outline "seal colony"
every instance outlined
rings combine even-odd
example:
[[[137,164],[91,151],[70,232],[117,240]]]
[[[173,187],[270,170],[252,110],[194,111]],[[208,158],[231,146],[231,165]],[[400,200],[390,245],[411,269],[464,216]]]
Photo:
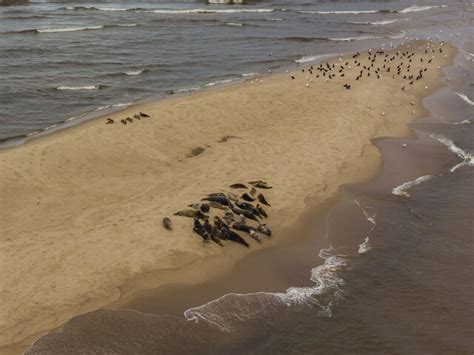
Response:
[[[362,51],[324,62],[324,70],[299,67],[289,73],[273,74],[261,80],[195,92],[189,95],[135,105],[92,121],[33,140],[22,146],[0,151],[1,215],[0,231],[2,280],[0,291],[0,346],[16,343],[60,325],[73,316],[106,306],[132,295],[139,290],[177,282],[196,283],[218,275],[230,268],[237,259],[296,236],[288,231],[308,209],[308,202],[315,211],[336,195],[339,185],[371,178],[380,166],[378,152],[371,142],[376,137],[409,134],[407,123],[425,113],[421,99],[439,86],[440,68],[449,64],[457,51],[452,45],[426,41],[415,41],[397,47]],[[199,155],[184,159],[194,147],[206,147]],[[264,177],[273,186],[248,184]],[[190,217],[174,216],[178,211],[189,211]],[[252,236],[254,229],[264,242],[260,244]],[[139,112],[152,117],[135,120]],[[240,137],[220,143],[224,137]],[[228,196],[236,194],[239,205]],[[231,204],[226,206],[221,192]],[[415,80],[422,68],[422,78]],[[410,154],[410,144],[403,151]],[[363,76],[356,80],[365,65]],[[258,218],[254,208],[263,216]]]
[[[193,208],[179,211],[173,215],[177,216],[193,218],[193,232],[200,236],[204,242],[208,242],[212,241],[222,247],[225,245],[221,241],[232,241],[241,244],[248,248],[251,245],[240,235],[236,231],[244,232],[259,243],[262,242],[262,234],[269,237],[273,234],[266,224],[261,223],[263,219],[268,219],[268,214],[265,210],[258,202],[254,206],[253,202],[257,201],[269,207],[270,206],[262,192],[257,194],[256,188],[263,189],[269,189],[273,188],[264,181],[260,180],[249,182],[249,185],[253,187],[248,191],[242,193],[240,197],[236,194],[232,192],[221,192],[209,194],[199,202],[188,205]],[[163,217],[163,224],[166,229],[171,230],[171,221],[169,217]],[[229,186],[233,189],[247,189],[246,185],[242,183],[235,183]],[[212,224],[208,221],[213,220]]]

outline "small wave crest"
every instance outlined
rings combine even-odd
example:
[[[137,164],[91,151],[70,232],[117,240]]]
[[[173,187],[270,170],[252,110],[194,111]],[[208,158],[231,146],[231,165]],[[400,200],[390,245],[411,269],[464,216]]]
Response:
[[[321,59],[333,57],[337,56],[337,54],[325,54],[321,55],[307,55],[295,60],[295,63],[306,63],[315,62]]]
[[[395,195],[399,196],[410,197],[409,193],[406,191],[408,190],[414,186],[418,185],[433,178],[433,176],[431,175],[427,175],[419,177],[417,179],[410,181],[404,183],[392,189],[392,194]]]
[[[402,21],[406,21],[409,19],[386,19],[388,20],[370,21],[360,21],[350,22],[351,24],[360,25],[376,25],[374,26],[383,25],[381,26],[386,25]]]
[[[210,87],[221,84],[230,83],[238,79],[234,78],[230,78],[228,79],[217,80],[213,82],[211,82],[204,84],[204,87]]]
[[[103,88],[103,86],[99,85],[86,85],[84,86],[59,86],[55,88],[56,90],[63,91],[67,91],[94,90],[99,90]]]
[[[371,246],[369,237],[366,237],[364,241],[359,245],[358,252],[360,254],[364,254],[371,250],[372,248],[372,244]]]
[[[128,76],[136,76],[141,74],[145,72],[145,69],[141,69],[137,70],[133,70],[125,72],[123,73],[126,74]]]
[[[362,40],[377,39],[381,38],[379,37],[377,37],[368,35],[366,36],[351,37],[341,38],[329,38],[330,41],[340,41],[345,42]]]
[[[251,9],[240,8],[234,9],[206,9],[202,8],[190,9],[164,9],[137,8],[128,8],[106,7],[82,6],[67,6],[62,8],[63,10],[74,11],[98,11],[121,12],[153,13],[160,14],[196,14],[235,13],[268,13],[278,11],[278,9],[261,8]]]
[[[441,143],[447,146],[449,150],[458,156],[463,161],[450,169],[451,173],[455,171],[459,168],[463,166],[474,166],[474,155],[470,153],[465,151],[461,148],[456,145],[453,141],[446,137],[441,135],[435,134],[431,134],[431,137],[437,140]]]
[[[237,23],[231,22],[227,22],[226,25],[229,26],[235,26],[242,27],[245,25],[242,23]]]
[[[409,7],[398,11],[400,13],[404,13],[417,12],[429,10],[435,8],[444,8],[448,6],[446,5],[434,5],[420,6],[414,5]]]
[[[72,27],[52,28],[48,28],[36,29],[35,31],[39,33],[53,33],[68,32],[72,32],[90,30],[96,30],[104,28],[105,27],[101,25],[99,26],[78,27]]]
[[[464,101],[469,104],[469,105],[474,106],[474,102],[466,95],[462,93],[456,92],[455,91],[456,95],[457,95]]]

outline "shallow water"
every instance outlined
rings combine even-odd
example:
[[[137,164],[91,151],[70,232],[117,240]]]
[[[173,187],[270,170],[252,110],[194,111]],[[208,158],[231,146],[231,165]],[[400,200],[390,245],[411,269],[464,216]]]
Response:
[[[132,310],[102,310],[77,317],[34,343],[27,353],[225,353],[432,353],[469,354],[474,351],[474,283],[473,230],[474,210],[474,118],[472,105],[456,92],[473,99],[473,62],[469,54],[474,52],[467,26],[473,8],[467,4],[449,2],[449,7],[426,8],[424,3],[417,3],[417,12],[371,12],[376,9],[406,9],[414,5],[409,2],[355,2],[319,3],[262,1],[244,9],[295,8],[306,12],[280,11],[270,13],[284,21],[263,21],[284,24],[278,31],[266,27],[253,31],[250,40],[233,38],[212,55],[214,65],[193,66],[192,75],[173,74],[187,87],[208,82],[210,77],[221,78],[229,74],[258,71],[312,54],[328,54],[363,45],[330,41],[276,41],[262,38],[271,34],[288,37],[290,32],[305,37],[353,36],[354,32],[343,33],[344,26],[365,28],[369,33],[405,31],[410,35],[424,37],[438,35],[457,44],[460,51],[453,66],[445,70],[447,86],[424,101],[430,116],[412,123],[417,139],[384,138],[375,141],[383,156],[383,170],[369,183],[342,186],[338,201],[326,212],[309,220],[295,242],[251,255],[238,264],[234,271],[222,278],[193,287],[171,285],[163,290],[146,292],[126,306]],[[269,16],[266,12],[230,13],[208,14],[226,22],[261,22],[255,16]],[[261,44],[247,59],[237,56],[233,65],[228,64],[229,55],[257,43]],[[148,2],[148,7],[173,9],[202,8],[202,3],[172,5]],[[348,24],[352,22],[388,21],[409,14],[410,20],[376,25]],[[182,27],[195,26],[186,19],[174,25],[174,36],[180,36]],[[138,16],[135,11],[116,11],[122,16]],[[222,34],[241,26],[220,26]],[[355,10],[366,11],[360,14],[334,13]],[[34,6],[65,6],[61,4],[42,3]],[[99,6],[125,6],[110,2]],[[100,10],[77,10],[94,14]],[[272,62],[254,64],[263,58]],[[141,74],[138,80],[153,80]],[[199,19],[202,13],[190,12]],[[199,75],[198,81],[186,80]],[[168,17],[182,16],[182,11]],[[218,7],[233,10],[241,7]]]

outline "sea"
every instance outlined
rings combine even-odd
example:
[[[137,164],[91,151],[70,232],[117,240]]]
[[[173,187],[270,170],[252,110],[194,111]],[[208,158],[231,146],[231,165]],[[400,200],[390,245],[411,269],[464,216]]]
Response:
[[[255,76],[307,65],[343,53],[393,45],[417,38],[454,42],[459,51],[452,66],[444,68],[443,87],[423,100],[428,114],[410,124],[411,137],[383,137],[373,141],[382,154],[383,163],[379,173],[368,182],[341,186],[337,198],[323,211],[315,212],[293,236],[292,242],[249,255],[224,276],[200,285],[169,285],[165,289],[146,292],[121,309],[104,309],[81,315],[36,340],[26,352],[30,354],[464,354],[474,354],[474,35],[474,7],[471,1],[379,1],[267,0],[230,4],[201,1],[13,1],[0,1],[0,138],[5,146],[24,143],[29,139],[135,103],[233,83]]]

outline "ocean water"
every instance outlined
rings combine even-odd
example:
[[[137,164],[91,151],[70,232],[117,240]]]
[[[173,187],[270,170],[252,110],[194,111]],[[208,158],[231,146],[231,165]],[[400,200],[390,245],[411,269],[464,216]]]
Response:
[[[315,60],[320,56],[402,39],[407,29],[430,26],[434,19],[442,21],[447,28],[456,26],[459,16],[468,16],[473,7],[467,2],[449,1],[295,1],[251,1],[244,5],[209,4],[205,1],[87,1],[3,0],[0,6],[0,141],[16,138],[19,144],[28,136],[78,122],[85,118],[121,108],[139,100],[164,97],[169,94],[196,89],[219,83],[242,79],[246,74],[261,73]]]
[[[315,215],[296,243],[260,253],[240,263],[226,278],[193,287],[170,286],[163,295],[151,292],[122,310],[102,310],[79,316],[37,340],[26,353],[30,354],[178,354],[185,353],[208,354],[320,354],[343,353],[473,354],[474,350],[474,201],[474,78],[472,26],[473,8],[470,2],[444,1],[257,1],[244,5],[208,5],[204,2],[44,2],[22,3],[0,8],[1,94],[0,128],[4,138],[24,134],[106,105],[113,106],[231,79],[237,80],[247,73],[260,73],[316,60],[322,56],[418,37],[454,41],[460,50],[453,66],[445,69],[445,87],[423,101],[430,114],[412,124],[416,138],[385,138],[375,141],[385,160],[381,173],[368,183],[342,186],[338,200],[322,215]]]

